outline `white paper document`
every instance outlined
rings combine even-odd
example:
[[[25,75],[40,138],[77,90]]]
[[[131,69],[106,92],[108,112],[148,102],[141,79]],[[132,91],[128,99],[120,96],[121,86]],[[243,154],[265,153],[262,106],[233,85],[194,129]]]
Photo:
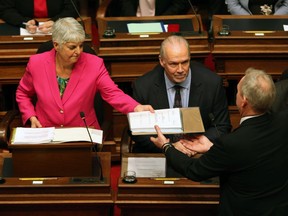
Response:
[[[130,33],[158,33],[165,32],[165,27],[164,29],[163,23],[159,22],[155,22],[153,23],[128,23],[127,25],[129,34]]]
[[[128,114],[128,119],[130,127],[130,130],[134,133],[140,133],[144,132],[147,133],[151,132],[155,132],[155,127],[153,126],[158,125],[163,133],[177,133],[175,132],[181,133],[183,130],[182,126],[181,113],[179,108],[175,108],[173,109],[163,109],[155,110],[155,113],[151,113],[150,111],[137,112],[133,112]]]
[[[20,28],[20,35],[23,36],[27,36],[42,35],[50,35],[53,33],[44,33],[38,30],[38,29],[37,27],[36,33],[32,34],[28,32],[25,28]],[[43,24],[43,22],[39,22],[39,25]]]
[[[54,135],[53,142],[66,142],[81,141],[85,141],[90,142],[90,138],[86,128],[84,127],[76,127],[74,128],[59,128],[55,129],[55,133]],[[89,127],[89,131],[92,139],[94,143],[97,143],[102,144],[103,131],[90,128]]]
[[[129,157],[128,159],[128,163],[127,170],[135,171],[136,173],[136,177],[165,177],[166,175],[166,158],[164,157]]]
[[[54,127],[40,128],[27,128],[17,127],[15,130],[14,136],[12,139],[12,144],[27,144],[25,143],[36,144],[47,143],[52,142],[54,136],[54,132],[55,128]]]
[[[52,127],[42,128],[31,128],[17,127],[14,132],[13,137],[11,141],[12,144],[39,144],[43,143],[62,142],[73,142],[82,141],[91,142],[89,135],[86,128],[84,127],[59,128]],[[93,129],[89,128],[90,135],[94,143],[102,144],[103,134],[102,130]]]

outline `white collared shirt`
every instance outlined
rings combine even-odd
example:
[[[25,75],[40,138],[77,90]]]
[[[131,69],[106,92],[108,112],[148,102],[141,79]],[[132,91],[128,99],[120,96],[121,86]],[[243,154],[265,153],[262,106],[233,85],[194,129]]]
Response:
[[[139,4],[136,15],[137,17],[146,16],[155,16],[155,1],[157,0],[139,0]]]

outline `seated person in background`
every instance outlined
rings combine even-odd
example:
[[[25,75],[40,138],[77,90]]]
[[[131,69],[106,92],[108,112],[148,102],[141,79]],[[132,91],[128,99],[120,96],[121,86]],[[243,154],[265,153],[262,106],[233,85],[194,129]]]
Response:
[[[190,62],[190,50],[188,41],[184,37],[173,35],[166,38],[161,45],[159,59],[160,64],[156,66],[153,70],[147,73],[135,81],[133,87],[133,96],[136,101],[143,104],[149,104],[155,109],[162,109],[175,107],[199,107],[204,126],[206,131],[205,134],[212,142],[217,138],[222,135],[230,132],[231,126],[228,109],[227,100],[221,77],[207,68],[203,65],[197,62]],[[152,153],[162,152],[150,140],[150,136],[144,136],[131,136],[135,143],[133,146],[133,152]],[[180,90],[181,102],[180,106],[176,100],[175,102],[176,95]],[[172,135],[171,139],[177,137]],[[174,85],[181,86],[175,88]]]
[[[228,11],[233,15],[287,15],[288,13],[288,0],[226,0],[227,8],[228,6]]]
[[[250,68],[238,84],[237,89],[236,103],[240,113],[241,118],[241,122],[239,127],[231,133],[223,136],[213,143],[203,136],[197,137],[200,139],[188,140],[181,140],[180,143],[190,150],[205,153],[200,158],[191,158],[179,151],[162,135],[159,127],[155,126],[158,132],[158,138],[150,137],[158,148],[163,148],[167,159],[172,167],[186,177],[194,181],[201,181],[216,176],[220,176],[220,198],[219,215],[228,216],[237,215],[246,216],[250,215],[257,216],[286,216],[288,211],[288,172],[286,172],[288,165],[288,135],[287,131],[288,125],[288,110],[271,116],[268,111],[273,103],[275,95],[275,87],[272,78],[264,72]]]
[[[54,22],[60,18],[67,17],[78,17],[77,13],[71,1],[72,0],[56,0],[58,1],[50,0],[1,0],[1,7],[0,16],[6,23],[20,27],[26,28],[29,33],[35,33],[37,29],[37,18],[49,18],[43,24],[39,25],[38,30],[44,33],[50,33]],[[78,0],[73,0],[76,7],[80,7],[79,6]]]
[[[125,0],[123,1],[122,2],[121,12],[121,16],[151,16],[170,15],[177,15],[186,14],[190,7],[189,6],[187,0],[134,0]]]
[[[102,59],[94,55],[83,52],[83,43],[85,39],[85,33],[83,28],[79,22],[73,18],[61,18],[54,23],[52,30],[52,37],[54,48],[50,51],[31,56],[23,76],[16,91],[16,98],[22,117],[23,125],[31,124],[31,127],[47,127],[51,126],[58,127],[85,127],[84,123],[80,116],[80,112],[86,113],[86,121],[88,126],[100,129],[94,109],[94,99],[97,92],[100,92],[102,98],[117,110],[123,113],[148,110],[153,111],[152,107],[148,105],[141,105],[117,87],[117,86],[111,79],[108,72],[105,67]],[[32,102],[32,98],[37,97],[36,106]]]
[[[278,80],[275,84],[276,88],[276,96],[275,101],[272,106],[272,112],[278,112],[283,110],[288,109],[288,69],[286,69],[282,74],[280,77],[279,82]]]
[[[208,11],[210,16],[213,15],[217,15],[226,14],[228,13],[226,3],[225,5],[225,0],[210,0],[208,1],[209,7],[209,11]]]

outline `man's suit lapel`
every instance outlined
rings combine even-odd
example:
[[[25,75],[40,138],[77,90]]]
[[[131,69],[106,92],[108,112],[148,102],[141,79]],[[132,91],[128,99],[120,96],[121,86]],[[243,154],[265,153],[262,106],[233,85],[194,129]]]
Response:
[[[203,88],[202,81],[198,79],[197,73],[196,75],[195,72],[191,70],[191,83],[190,88],[189,99],[188,106],[191,107],[200,106],[198,105],[202,103],[199,101],[201,101],[204,89]]]
[[[155,80],[154,84],[153,93],[156,99],[157,103],[157,107],[155,106],[154,108],[158,109],[161,108],[169,108],[169,104],[168,97],[166,89],[166,87],[164,75],[164,71],[163,70],[158,72],[159,73],[158,80]]]

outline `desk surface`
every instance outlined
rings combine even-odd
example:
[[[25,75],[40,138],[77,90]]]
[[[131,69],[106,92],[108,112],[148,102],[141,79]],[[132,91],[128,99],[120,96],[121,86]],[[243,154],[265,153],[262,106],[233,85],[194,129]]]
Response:
[[[137,178],[137,182],[134,184],[126,184],[122,182],[122,178],[120,178],[118,184],[118,190],[117,197],[115,202],[121,210],[121,215],[126,216],[134,216],[155,215],[176,216],[174,215],[183,216],[192,215],[213,216],[217,215],[217,211],[219,202],[219,185],[215,184],[204,184],[191,181],[187,179],[181,179],[165,184],[163,180],[156,180],[149,178]]]
[[[113,210],[114,198],[110,186],[110,180],[102,184],[84,182],[86,183],[79,183],[71,182],[71,178],[65,177],[53,178],[45,178],[45,181],[38,178],[29,179],[27,178],[5,178],[6,182],[0,185],[1,194],[0,195],[0,203],[1,215],[21,215],[25,216],[44,215],[57,215],[60,211],[62,215],[95,215],[97,216],[110,215]],[[0,153],[0,167],[2,170],[3,162],[3,158],[9,157],[13,156],[9,153]],[[103,167],[107,168],[104,164]]]
[[[213,31],[214,37],[212,53],[215,58],[217,72],[224,77],[235,77],[240,78],[248,67],[253,67],[264,70],[276,78],[281,74],[284,69],[288,68],[288,32],[283,30],[283,24],[288,24],[288,16],[264,16],[259,15],[251,16],[216,15],[215,15],[213,17]],[[230,34],[226,36],[217,35],[223,24],[228,24],[230,28]]]
[[[202,30],[202,33],[198,34],[199,25],[195,15],[181,15],[177,16],[159,16],[151,18],[152,17],[121,17],[99,18],[98,23],[100,42],[100,46],[97,54],[105,59],[115,56],[119,57],[140,58],[138,57],[153,55],[153,58],[157,58],[161,42],[168,36],[175,33],[171,32],[167,32],[154,34],[145,33],[136,35],[128,33],[127,23],[137,23],[162,22],[165,24],[179,24],[181,30],[177,34],[183,35],[189,42],[192,49],[191,54],[194,55],[202,55],[208,54],[210,50],[207,39],[208,37],[207,32]],[[115,30],[115,38],[104,38],[104,32],[108,27]],[[201,17],[199,17],[200,23],[201,26]]]
[[[288,25],[288,16],[282,15],[284,16],[277,16],[255,15],[252,16],[248,15],[244,15],[240,16],[234,15],[214,15],[213,18],[213,25],[214,27],[218,26],[227,25],[229,26],[231,31],[280,31],[284,31],[283,25]]]
[[[185,178],[173,178],[174,180],[171,178],[154,178],[145,177],[137,178],[137,182],[133,184],[122,183],[122,177],[120,177],[118,183],[118,188],[117,197],[115,202],[121,209],[121,215],[128,216],[156,215],[175,216],[175,214],[179,216],[190,215],[192,211],[194,215],[207,215],[212,216],[217,215],[217,210],[219,202],[219,185],[217,181],[211,180],[200,182],[195,182]],[[163,157],[163,154],[140,154],[126,153],[122,155],[122,172],[126,170],[127,168],[128,157]]]

